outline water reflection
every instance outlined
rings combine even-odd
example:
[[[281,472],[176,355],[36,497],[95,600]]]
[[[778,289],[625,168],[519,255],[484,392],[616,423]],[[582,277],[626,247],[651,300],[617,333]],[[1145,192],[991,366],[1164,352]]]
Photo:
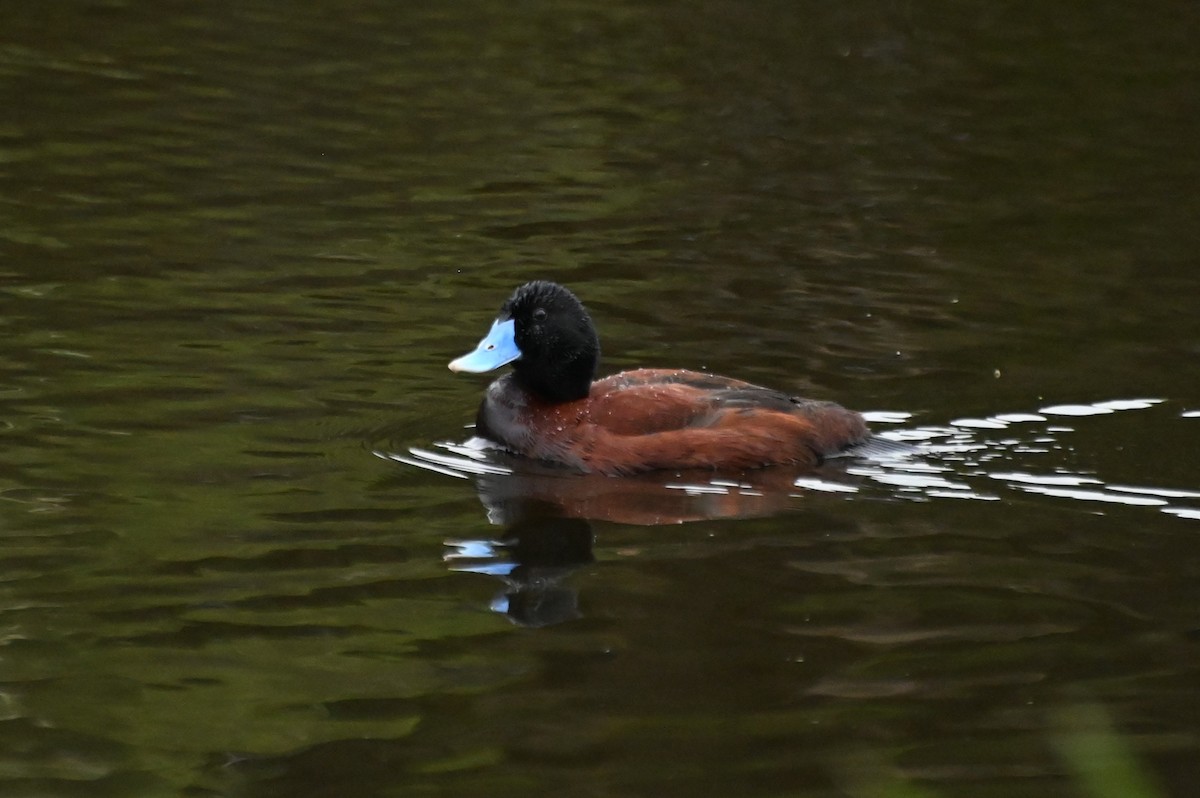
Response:
[[[594,561],[592,520],[630,525],[653,526],[723,518],[759,517],[782,512],[804,491],[857,492],[847,468],[850,459],[836,460],[818,471],[777,468],[726,477],[707,472],[681,472],[616,478],[602,475],[578,474],[509,457],[478,438],[462,444],[442,443],[434,450],[413,447],[405,454],[376,453],[380,456],[445,475],[472,479],[489,524],[506,527],[502,536],[447,540],[444,558],[451,570],[483,574],[500,580],[504,586],[489,607],[521,626],[542,627],[580,618],[578,592],[567,580],[574,571]]]
[[[594,561],[592,520],[645,527],[718,519],[759,517],[781,513],[807,492],[857,493],[862,478],[851,473],[850,464],[873,456],[877,462],[906,459],[916,452],[913,446],[883,441],[861,449],[861,459],[837,458],[816,469],[774,468],[724,476],[709,471],[654,473],[620,478],[593,474],[577,474],[511,457],[482,439],[472,438],[462,444],[443,443],[432,449],[412,447],[405,454],[376,451],[378,456],[448,476],[472,479],[489,524],[507,527],[501,536],[447,540],[444,558],[451,570],[478,573],[499,579],[505,585],[489,606],[520,626],[546,627],[580,617],[578,593],[567,581],[572,572]]]
[[[566,579],[574,570],[593,562],[593,533],[590,523],[583,519],[533,515],[511,524],[503,536],[493,540],[448,540],[444,558],[452,570],[479,573],[499,578],[506,587],[491,603],[491,609],[507,616],[518,625],[536,627],[552,625],[579,617],[578,592],[566,583]]]

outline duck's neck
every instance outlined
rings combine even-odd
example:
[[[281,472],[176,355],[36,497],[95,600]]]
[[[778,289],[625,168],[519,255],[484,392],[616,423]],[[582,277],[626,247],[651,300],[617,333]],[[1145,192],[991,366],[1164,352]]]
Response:
[[[597,357],[581,356],[552,364],[534,364],[533,367],[519,359],[514,364],[514,377],[526,391],[544,401],[551,403],[562,403],[583,399],[588,396],[597,365]]]

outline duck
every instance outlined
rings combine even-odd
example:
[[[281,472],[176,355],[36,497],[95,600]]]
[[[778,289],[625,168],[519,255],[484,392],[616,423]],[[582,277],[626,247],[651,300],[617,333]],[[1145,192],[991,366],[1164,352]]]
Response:
[[[507,299],[477,347],[447,364],[455,373],[486,373],[510,364],[512,369],[489,385],[476,415],[475,435],[499,444],[516,455],[582,472],[617,476],[664,470],[701,470],[731,472],[786,465],[810,469],[871,437],[862,415],[832,402],[806,399],[732,378],[684,369],[640,368],[597,378],[601,344],[592,318],[576,295],[558,283],[540,280],[523,284]]]

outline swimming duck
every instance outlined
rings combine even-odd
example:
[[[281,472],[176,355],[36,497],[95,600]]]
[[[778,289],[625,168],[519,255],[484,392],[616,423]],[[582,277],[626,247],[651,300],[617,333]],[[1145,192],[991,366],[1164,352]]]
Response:
[[[596,380],[601,345],[593,323],[582,303],[570,290],[553,282],[536,281],[520,286],[502,306],[489,331],[474,350],[448,363],[454,372],[483,373],[511,363],[512,369],[489,386],[477,414],[476,433],[524,456],[566,466],[579,471],[617,475],[665,469],[741,470],[787,464],[809,468],[871,437],[861,415],[833,403],[799,398],[735,379],[680,369],[635,369]]]

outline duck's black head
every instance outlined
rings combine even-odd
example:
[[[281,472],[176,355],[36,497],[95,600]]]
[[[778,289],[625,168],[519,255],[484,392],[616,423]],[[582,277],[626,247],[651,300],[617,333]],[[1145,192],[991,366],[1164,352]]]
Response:
[[[519,287],[503,305],[489,332],[475,350],[449,363],[450,370],[476,373],[489,371],[511,362],[517,379],[526,390],[547,401],[562,402],[585,398],[596,373],[600,351],[598,337],[589,315],[576,296],[563,286],[548,281],[534,281]]]

